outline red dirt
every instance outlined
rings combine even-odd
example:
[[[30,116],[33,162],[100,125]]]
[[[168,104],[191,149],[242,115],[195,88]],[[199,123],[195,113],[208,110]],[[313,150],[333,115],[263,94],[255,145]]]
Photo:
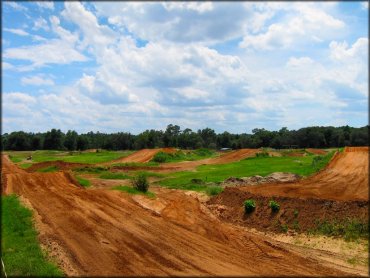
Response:
[[[162,152],[171,153],[176,152],[176,149],[172,148],[160,148],[156,149],[144,149],[137,151],[130,155],[126,157],[114,160],[106,163],[101,163],[105,165],[107,164],[118,163],[145,163],[150,161],[158,152]]]
[[[158,194],[158,201],[165,205],[158,212],[145,208],[125,193],[100,189],[86,189],[76,186],[68,173],[61,172],[51,173],[27,173],[14,167],[8,159],[3,158],[2,173],[6,179],[6,193],[16,193],[29,202],[37,213],[41,222],[40,239],[43,243],[55,243],[66,252],[70,265],[66,273],[72,275],[95,276],[162,275],[185,275],[189,276],[200,275],[275,275],[291,275],[300,276],[305,275],[336,276],[349,274],[337,269],[336,263],[306,257],[303,247],[300,252],[261,235],[254,235],[237,227],[233,227],[214,218],[195,198],[175,190],[167,190],[162,194]]]
[[[318,155],[323,155],[327,154],[327,151],[323,150],[324,149],[319,149],[307,148],[306,151],[313,154]]]
[[[56,166],[59,170],[67,170],[75,168],[83,167],[87,167],[92,166],[92,164],[74,163],[61,161],[59,160],[57,161],[49,161],[37,163],[35,163],[31,166],[26,169],[24,169],[28,172],[34,172],[40,169],[52,166]]]
[[[237,188],[240,190],[249,192],[256,195],[271,196],[282,196],[305,199],[310,198],[316,198],[334,200],[369,200],[369,151],[368,147],[353,147],[349,148],[345,148],[344,152],[335,155],[327,167],[318,173],[310,177],[295,183],[281,184],[270,184],[242,187]]]

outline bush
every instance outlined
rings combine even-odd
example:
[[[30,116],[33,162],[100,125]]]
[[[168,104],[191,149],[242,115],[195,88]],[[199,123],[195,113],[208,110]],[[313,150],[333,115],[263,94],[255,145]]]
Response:
[[[254,211],[256,207],[256,203],[255,200],[251,199],[249,199],[245,201],[244,204],[244,208],[246,213],[250,213]]]
[[[269,156],[268,152],[262,151],[264,152],[256,153],[256,157],[269,157]]]
[[[160,163],[166,162],[168,160],[169,156],[167,153],[161,152],[159,152],[155,154],[152,160],[152,161]]]
[[[278,212],[280,208],[280,204],[273,200],[272,199],[269,203],[269,207],[271,208],[272,212]]]
[[[132,179],[132,186],[136,189],[142,192],[147,192],[149,187],[149,183],[148,183],[146,175],[142,173],[139,173],[137,176]]]

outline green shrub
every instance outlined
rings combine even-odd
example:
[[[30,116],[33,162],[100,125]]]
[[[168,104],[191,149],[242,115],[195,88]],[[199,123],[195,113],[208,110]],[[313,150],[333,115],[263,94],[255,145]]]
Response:
[[[220,186],[208,186],[205,191],[207,195],[212,196],[214,196],[222,192],[224,188]]]
[[[256,157],[269,157],[269,156],[268,152],[262,151],[264,152],[256,153]]]
[[[288,232],[288,228],[289,228],[287,224],[281,224],[280,227],[282,232],[287,233]]]
[[[273,200],[270,200],[269,205],[270,209],[271,207],[272,212],[278,212],[280,209],[280,204],[277,202]]]
[[[190,183],[197,184],[204,184],[204,181],[202,179],[194,178],[190,180],[192,182]]]
[[[244,201],[244,205],[245,213],[250,213],[254,211],[256,207],[256,203],[255,200],[251,199],[250,199]]]
[[[77,176],[76,177],[76,178],[80,185],[84,187],[89,187],[91,185],[90,181],[81,177]]]
[[[299,211],[295,209],[294,212],[294,217],[297,218],[299,213]]]
[[[169,154],[168,154],[164,152],[159,152],[155,154],[152,160],[152,161],[160,163],[162,163],[166,162],[169,158]]]
[[[147,192],[149,187],[149,182],[148,184],[147,178],[145,174],[140,173],[132,179],[132,186],[136,189],[142,192]]]

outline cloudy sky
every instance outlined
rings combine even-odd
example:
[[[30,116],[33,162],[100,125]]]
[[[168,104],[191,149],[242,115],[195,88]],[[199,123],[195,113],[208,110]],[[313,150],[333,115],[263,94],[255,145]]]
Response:
[[[73,129],[79,132],[98,131],[104,132],[129,131],[136,134],[147,129],[164,129],[170,123],[194,129],[210,127],[219,132],[250,132],[255,127],[277,130],[284,126],[293,129],[316,125],[349,125],[357,127],[367,125],[368,118],[368,2],[297,2],[293,3],[275,2],[165,2],[111,2],[3,2],[2,47],[2,129],[3,133],[19,130],[37,132],[59,127],[63,131]]]

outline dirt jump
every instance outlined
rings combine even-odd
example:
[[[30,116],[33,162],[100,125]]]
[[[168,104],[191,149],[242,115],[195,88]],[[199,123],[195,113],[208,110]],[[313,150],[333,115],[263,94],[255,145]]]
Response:
[[[369,200],[369,149],[366,147],[348,147],[341,153],[337,153],[332,159],[325,169],[312,176],[295,183],[281,184],[269,184],[254,186],[239,187],[239,190],[246,191],[257,195],[272,196],[279,196],[306,199],[309,198],[315,198],[344,201],[349,200]]]
[[[146,163],[153,159],[154,156],[159,152],[173,153],[177,150],[173,148],[158,148],[156,149],[144,149],[137,151],[130,155],[129,156],[105,163],[101,163],[105,165],[115,163]]]
[[[164,189],[158,193],[155,202],[135,199],[125,193],[116,191],[97,189],[85,189],[76,185],[70,175],[66,172],[46,173],[28,173],[15,167],[6,157],[2,156],[2,175],[6,182],[3,192],[7,194],[14,193],[20,195],[22,200],[34,210],[40,241],[50,249],[50,255],[55,255],[66,274],[76,276],[136,276],[141,275],[160,276],[183,275],[187,276],[202,275],[251,275],[330,276],[348,275],[348,269],[339,269],[335,263],[321,259],[310,257],[303,247],[299,252],[285,244],[277,242],[262,235],[256,235],[234,226],[222,222],[212,215],[196,198],[181,191]]]

